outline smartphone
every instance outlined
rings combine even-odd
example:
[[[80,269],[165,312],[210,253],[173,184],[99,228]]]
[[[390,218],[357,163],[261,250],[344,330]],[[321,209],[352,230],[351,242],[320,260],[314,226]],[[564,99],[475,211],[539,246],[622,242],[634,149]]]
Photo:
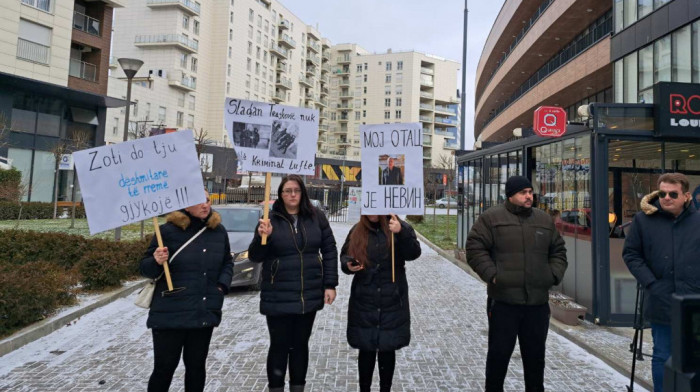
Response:
[[[354,259],[350,262],[352,266],[358,266],[361,264],[356,260]]]

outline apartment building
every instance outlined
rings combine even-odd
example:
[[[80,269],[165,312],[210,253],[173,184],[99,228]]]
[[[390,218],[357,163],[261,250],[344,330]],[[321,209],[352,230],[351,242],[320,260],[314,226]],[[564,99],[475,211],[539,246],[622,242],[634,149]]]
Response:
[[[423,121],[425,131],[425,160],[428,165],[436,165],[440,155],[457,148],[457,63],[415,52],[371,54],[356,44],[334,45],[315,28],[305,23],[277,1],[251,0],[200,2],[189,0],[128,0],[126,6],[115,13],[113,56],[143,59],[144,65],[135,76],[132,94],[133,110],[129,127],[135,129],[146,124],[167,128],[204,130],[215,143],[226,145],[223,104],[226,97],[246,99],[315,109],[319,110],[319,157],[359,160],[359,124],[368,123]],[[108,117],[108,137],[115,141],[121,140],[124,110],[113,110]],[[109,94],[125,98],[126,88],[122,71],[115,66]]]
[[[459,126],[459,102],[456,89],[459,66],[456,62],[417,52],[394,52],[390,50],[381,54],[371,54],[356,44],[340,44],[332,47],[332,70],[330,107],[335,110],[330,112],[330,127],[328,131],[320,130],[319,153],[325,157],[343,157],[354,160],[360,159],[360,140],[359,129],[361,124],[396,123],[420,122],[423,126],[424,164],[430,167],[440,167],[444,159],[450,159],[453,150],[458,149]]]
[[[0,15],[0,38],[2,55],[0,59],[0,112],[4,117],[4,139],[0,146],[0,157],[7,157],[13,166],[22,171],[23,181],[28,187],[23,199],[31,201],[53,201],[55,160],[53,152],[57,145],[65,144],[75,150],[75,139],[81,139],[81,148],[104,144],[106,111],[108,107],[119,107],[127,104],[123,100],[106,97],[113,9],[125,5],[123,0],[90,1],[74,0],[0,0],[3,11]],[[70,186],[73,182],[73,172],[67,171],[58,176],[59,200],[71,200]]]

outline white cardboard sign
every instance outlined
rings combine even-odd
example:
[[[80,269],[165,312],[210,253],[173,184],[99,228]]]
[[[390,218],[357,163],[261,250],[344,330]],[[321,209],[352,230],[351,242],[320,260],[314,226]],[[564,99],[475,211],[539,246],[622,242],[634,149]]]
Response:
[[[93,234],[205,202],[206,198],[192,131],[188,130],[78,151],[73,154],[86,211],[90,233]]]
[[[417,215],[423,215],[424,206],[422,127],[420,123],[400,123],[394,124],[360,125],[362,166],[362,215],[404,214]]]
[[[319,111],[312,109],[295,107],[245,100],[227,98],[225,102],[225,125],[229,138],[234,146],[243,170],[250,171],[313,175],[315,171],[314,163],[318,137],[318,123]]]

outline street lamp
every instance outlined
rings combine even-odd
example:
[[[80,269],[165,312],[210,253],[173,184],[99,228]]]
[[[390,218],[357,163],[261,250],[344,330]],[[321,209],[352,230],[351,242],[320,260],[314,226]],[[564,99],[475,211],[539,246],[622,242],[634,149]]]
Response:
[[[127,98],[126,96],[127,103],[125,117],[124,130],[123,141],[128,141],[128,128],[130,111],[131,99],[131,89],[132,81],[134,77],[143,64],[143,61],[137,59],[125,58],[119,58],[118,61],[121,67],[127,78]]]
[[[128,139],[128,130],[131,100],[131,93],[132,81],[134,77],[143,64],[143,61],[137,59],[125,58],[119,58],[118,61],[127,78],[127,98],[126,96],[127,103],[125,116],[123,140],[125,143]],[[120,240],[121,234],[121,227],[115,228],[115,240]]]

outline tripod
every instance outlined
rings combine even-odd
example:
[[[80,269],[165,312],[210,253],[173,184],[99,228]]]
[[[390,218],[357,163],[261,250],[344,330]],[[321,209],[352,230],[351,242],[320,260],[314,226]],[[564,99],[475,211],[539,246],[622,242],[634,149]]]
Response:
[[[626,387],[628,392],[634,392],[634,383],[636,364],[637,360],[642,361],[644,360],[644,356],[651,357],[651,355],[642,352],[643,342],[643,334],[645,326],[643,317],[644,303],[644,290],[642,286],[638,284],[635,302],[635,309],[633,327],[635,331],[634,334],[633,341],[630,345],[630,350],[633,354],[630,381],[630,385]]]

